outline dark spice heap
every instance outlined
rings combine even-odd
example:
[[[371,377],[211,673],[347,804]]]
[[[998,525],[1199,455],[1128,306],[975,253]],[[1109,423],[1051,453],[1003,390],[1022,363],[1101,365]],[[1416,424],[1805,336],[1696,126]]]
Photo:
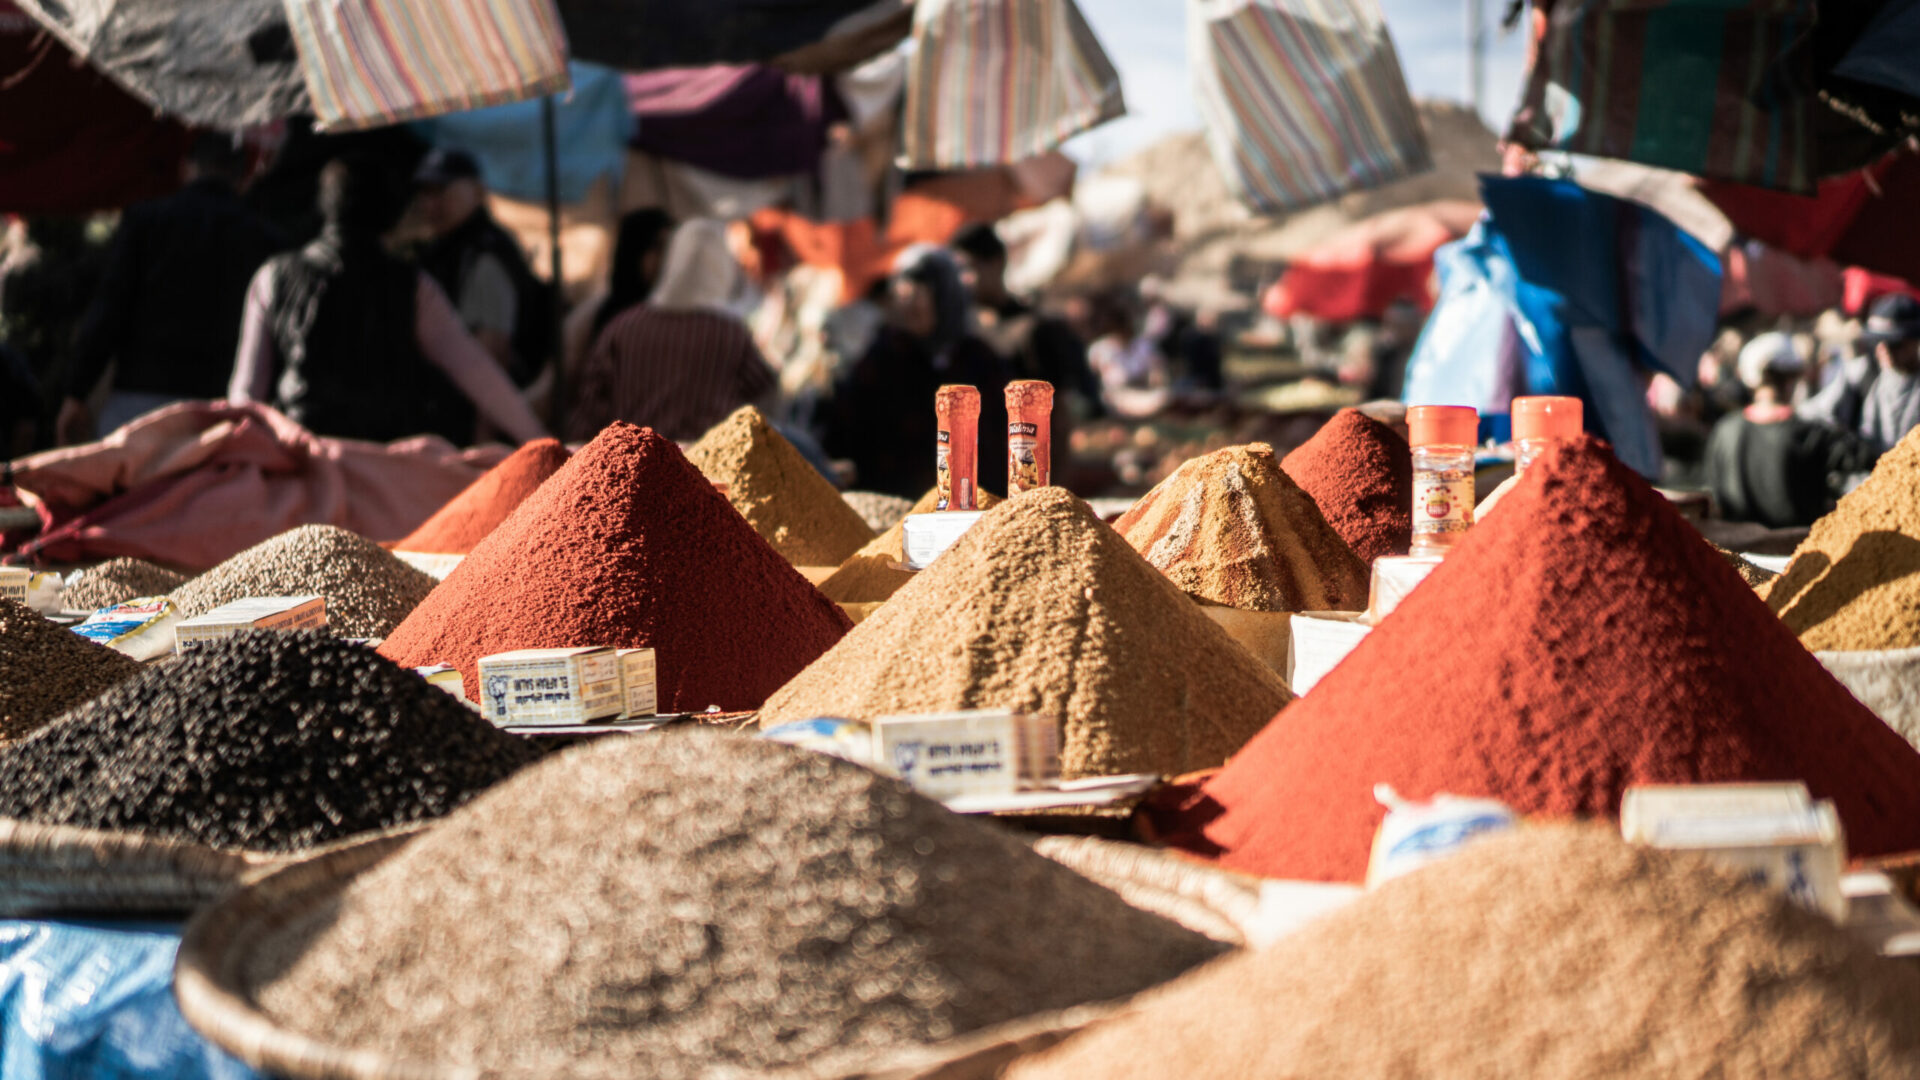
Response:
[[[1920,646],[1920,429],[1916,429],[1880,458],[1869,478],[1839,501],[1835,509],[1816,521],[1786,569],[1765,594],[1770,607],[1799,635],[1807,648],[1818,651],[1881,650]]]
[[[687,457],[709,480],[726,486],[728,499],[768,543],[794,566],[835,567],[874,537],[874,533],[827,479],[752,406],[744,406],[710,430],[687,451]]]
[[[1695,855],[1634,848],[1605,828],[1533,827],[1489,839],[1435,866],[1395,879],[1269,949],[1233,956],[1168,986],[1137,1012],[1091,1029],[1009,1070],[1009,1080],[1153,1080],[1189,1076],[1266,1080],[1302,1077],[1424,1077],[1436,1080],[1494,1080],[1707,1077],[1920,1077],[1920,979],[1907,964],[1885,960],[1826,919]]]
[[[568,453],[557,440],[549,438],[532,441],[522,446],[439,509],[415,531],[393,545],[396,550],[440,554],[466,554],[509,515],[529,495],[565,463]]]
[[[1366,608],[1371,573],[1333,529],[1311,499],[1280,468],[1269,445],[1259,443],[1222,449],[1185,462],[1114,524],[1131,545],[1187,593],[1200,601],[1246,610],[1270,612],[1357,611]]]
[[[905,514],[846,560],[837,571],[821,582],[820,591],[838,603],[875,603],[887,600],[913,577],[913,572],[895,569],[893,564],[902,560]],[[918,502],[911,505],[910,514],[935,513],[938,494],[937,489],[929,489]],[[982,489],[977,492],[978,507],[984,511],[1004,500]]]
[[[1062,769],[1069,778],[1141,772],[1177,774],[1221,764],[1290,699],[1274,671],[1246,651],[1076,497],[1060,488],[1040,488],[994,507],[950,549],[824,655],[768,699],[760,715],[764,725],[819,716],[853,717],[977,708],[1009,708],[1062,721]]]
[[[115,651],[86,640],[12,599],[0,599],[0,743],[20,738],[141,670],[141,664]]]
[[[383,643],[381,652],[407,667],[443,662],[460,667],[470,696],[478,693],[477,659],[513,649],[594,645],[656,648],[659,699],[663,710],[750,709],[830,647],[851,625],[846,615],[773,550],[669,441],[648,429],[617,422],[608,426],[481,543]]]
[[[1227,866],[1275,878],[1360,880],[1383,811],[1373,791],[1384,782],[1410,800],[1441,793],[1498,798],[1527,816],[1615,815],[1630,784],[1798,780],[1837,806],[1851,851],[1872,856],[1920,848],[1920,754],[1837,682],[1667,501],[1590,436],[1556,446],[1528,469],[1500,505],[1329,675],[1260,733],[1201,789],[1194,803],[1158,824],[1180,846],[1218,854]]]
[[[1327,520],[1360,559],[1369,565],[1381,555],[1406,554],[1411,542],[1412,466],[1410,445],[1392,429],[1354,409],[1342,409],[1311,439],[1283,458],[1281,467],[1314,501]]]
[[[606,742],[563,753],[472,804],[350,884],[322,916],[266,939],[241,978],[267,1013],[332,1045],[503,1074],[677,1078],[759,1075],[792,1066],[827,1074],[896,1047],[939,1040],[1038,1012],[1133,994],[1217,955],[1223,947],[1152,914],[1037,854],[1002,829],[953,814],[902,785],[837,759],[738,735],[689,732]]]
[[[526,743],[491,726],[444,692],[371,652],[317,631],[248,631],[160,667],[151,667],[0,752],[0,816],[99,829],[139,831],[223,848],[287,852],[444,814],[538,756]]]
[[[311,595],[325,596],[329,631],[344,637],[381,638],[394,629],[435,587],[435,579],[353,532],[335,526],[312,525],[296,528],[249,548],[179,587],[170,596],[189,619],[244,597]]]
[[[120,557],[84,570],[76,581],[65,590],[61,605],[68,611],[93,611],[143,597],[167,596],[189,579],[184,575],[136,558]]]

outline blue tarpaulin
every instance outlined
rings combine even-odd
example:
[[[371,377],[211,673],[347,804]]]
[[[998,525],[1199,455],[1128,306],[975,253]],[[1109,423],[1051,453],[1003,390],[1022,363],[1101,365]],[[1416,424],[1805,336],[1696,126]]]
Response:
[[[202,1039],[181,1016],[172,993],[173,962],[179,939],[177,927],[157,924],[0,920],[0,1075],[7,1080],[258,1080],[257,1074]]]
[[[574,60],[570,66],[573,83],[572,93],[557,96],[555,113],[560,198],[565,204],[582,201],[596,179],[606,176],[617,195],[633,124],[621,73],[597,65]],[[541,102],[533,100],[437,117],[414,124],[414,129],[435,146],[468,150],[479,160],[485,182],[492,191],[520,201],[546,202],[544,142],[541,126]]]

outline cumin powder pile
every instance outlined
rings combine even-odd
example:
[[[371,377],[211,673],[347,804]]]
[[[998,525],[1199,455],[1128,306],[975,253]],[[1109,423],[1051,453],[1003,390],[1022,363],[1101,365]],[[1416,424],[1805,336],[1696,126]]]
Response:
[[[874,532],[828,480],[752,406],[743,406],[709,431],[687,451],[687,457],[709,480],[725,486],[729,500],[773,548],[795,566],[836,567],[874,537]]]
[[[1202,601],[1245,610],[1270,612],[1357,611],[1367,607],[1370,571],[1326,521],[1312,499],[1281,470],[1270,445],[1257,443],[1225,448],[1185,462],[1114,524],[1128,542],[1188,594]]]
[[[882,602],[888,599],[913,577],[913,572],[895,569],[893,564],[902,560],[905,514],[862,547],[819,585],[820,591],[837,602],[845,604]],[[930,489],[909,509],[908,514],[935,513],[938,494],[937,489]],[[986,490],[977,490],[977,499],[980,509],[985,510],[1004,500]]]

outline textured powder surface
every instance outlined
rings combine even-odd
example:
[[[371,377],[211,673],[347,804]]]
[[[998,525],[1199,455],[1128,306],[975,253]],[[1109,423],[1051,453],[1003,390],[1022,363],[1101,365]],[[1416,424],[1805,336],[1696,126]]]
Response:
[[[152,667],[0,752],[0,816],[110,830],[134,830],[225,848],[291,851],[444,814],[538,756],[529,744],[491,726],[449,695],[360,647],[315,631],[247,631],[162,667]]]
[[[883,532],[898,524],[916,506],[911,500],[887,494],[855,490],[843,492],[842,497],[875,533]]]
[[[1312,498],[1329,523],[1363,562],[1369,565],[1381,555],[1406,554],[1411,542],[1412,468],[1410,447],[1393,429],[1351,408],[1337,413],[1315,436],[1282,459],[1282,468]]]
[[[67,588],[62,597],[62,606],[69,611],[93,611],[138,598],[168,595],[189,579],[184,575],[136,558],[120,557],[84,570],[77,582]]]
[[[1785,571],[1765,593],[1769,606],[1815,651],[1880,650],[1920,646],[1920,429],[1914,430],[1880,459],[1868,479],[1839,501],[1835,509],[1815,522]]]
[[[852,625],[846,616],[760,538],[668,439],[629,423],[610,424],[479,545],[381,646],[381,653],[408,667],[444,662],[460,668],[470,696],[478,692],[477,661],[482,656],[516,649],[594,645],[656,648],[659,698],[663,711],[748,710],[825,651]]]
[[[714,483],[727,485],[727,498],[769,544],[795,566],[837,566],[874,537],[874,532],[825,477],[752,406],[743,406],[702,436],[687,452],[688,459]]]
[[[955,815],[895,782],[836,759],[737,735],[690,732],[603,742],[565,753],[499,788],[354,881],[336,901],[265,943],[244,978],[268,1012],[330,1044],[520,1074],[587,1077],[740,1077],[941,1039],[1037,1012],[1127,996],[1214,957],[1222,948],[1041,857],[995,826]]]
[[[1272,670],[1245,650],[1077,498],[1060,488],[1044,488],[1016,497],[987,512],[952,548],[863,621],[837,646],[769,698],[760,715],[763,725],[818,716],[865,717],[974,708],[1008,708],[1062,721],[1062,769],[1068,778],[1141,772],[1176,774],[1217,765],[1246,741],[1291,697]]]
[[[1905,963],[1882,959],[1825,919],[1693,855],[1633,848],[1602,827],[1529,828],[1488,840],[1437,865],[1394,880],[1267,950],[1231,957],[1153,993],[1137,1012],[1093,1029],[1011,1069],[1008,1080],[1146,1080],[1198,1076],[1261,1080],[1307,1077],[1513,1078],[1920,1077],[1920,978]]]
[[[509,515],[517,506],[565,463],[568,453],[556,439],[546,438],[526,443],[433,514],[420,528],[392,546],[397,550],[444,554],[466,554]]]
[[[435,578],[403,562],[377,544],[336,526],[309,525],[290,530],[241,552],[176,589],[170,596],[188,619],[246,597],[317,595],[325,597],[328,630],[342,637],[381,638],[391,631],[435,588]]]
[[[1426,580],[1325,678],[1262,732],[1161,829],[1183,847],[1218,852],[1228,866],[1272,877],[1359,881],[1382,813],[1373,786],[1388,782],[1405,798],[1420,800],[1441,792],[1498,798],[1525,815],[1616,815],[1624,788],[1632,784],[1804,780],[1816,797],[1835,800],[1851,853],[1877,855],[1920,848],[1920,754],[1840,685],[1664,498],[1617,461],[1602,442],[1585,437],[1550,450]]]
[[[1269,445],[1232,446],[1185,462],[1114,524],[1128,542],[1188,594],[1201,600],[1239,609],[1270,612],[1361,610],[1367,605],[1370,573],[1306,495],[1280,468]]]
[[[903,551],[905,513],[901,518],[860,549],[820,584],[821,592],[839,603],[873,603],[887,600],[914,576],[914,572],[895,569],[892,564],[901,560]],[[938,491],[930,488],[909,510],[910,514],[932,513],[936,510]],[[988,509],[1004,500],[990,492],[980,489],[977,494],[980,510]]]
[[[141,670],[141,664],[115,651],[86,640],[12,599],[0,599],[0,742],[18,739]]]
[[[1759,591],[1780,575],[1755,565],[1737,553],[1714,545],[1714,549],[1728,562],[1748,585]]]

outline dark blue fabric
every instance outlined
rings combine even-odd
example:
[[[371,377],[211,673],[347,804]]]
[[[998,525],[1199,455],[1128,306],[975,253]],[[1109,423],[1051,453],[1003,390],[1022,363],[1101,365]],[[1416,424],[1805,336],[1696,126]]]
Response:
[[[1916,57],[1920,57],[1920,0],[1889,0],[1880,9],[1832,71],[1834,75],[1876,85],[1920,99],[1920,64],[1916,64]]]
[[[560,198],[568,204],[582,201],[595,180],[605,175],[617,196],[633,126],[620,73],[597,65],[576,61],[571,64],[572,92],[557,96],[555,114]],[[470,151],[480,163],[483,180],[491,190],[520,201],[546,202],[544,138],[541,123],[541,102],[536,99],[417,121],[412,127],[435,146]]]

